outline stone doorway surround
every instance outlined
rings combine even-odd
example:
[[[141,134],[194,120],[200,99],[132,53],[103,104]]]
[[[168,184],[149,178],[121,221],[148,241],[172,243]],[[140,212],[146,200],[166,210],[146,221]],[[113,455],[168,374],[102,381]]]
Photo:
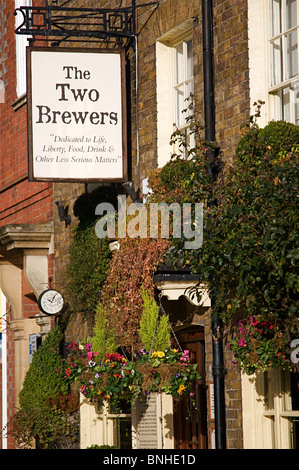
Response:
[[[9,324],[9,328],[13,334],[13,340],[15,344],[15,403],[18,407],[18,397],[26,373],[29,367],[29,333],[41,333],[44,337],[51,328],[51,318],[39,314],[34,318],[24,318],[22,299],[23,293],[23,276],[30,290],[30,297],[37,300],[38,296],[48,286],[48,257],[53,251],[52,245],[53,241],[53,224],[48,222],[43,224],[8,224],[0,227],[0,288],[5,296],[11,313]]]

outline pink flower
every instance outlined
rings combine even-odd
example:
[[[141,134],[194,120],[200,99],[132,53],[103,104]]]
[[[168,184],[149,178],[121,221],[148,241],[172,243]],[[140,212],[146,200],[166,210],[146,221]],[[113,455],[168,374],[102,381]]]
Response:
[[[247,347],[246,339],[244,338],[242,338],[238,340],[238,346],[241,347]]]
[[[92,351],[88,351],[87,354],[89,360],[91,360],[93,356],[93,352]]]

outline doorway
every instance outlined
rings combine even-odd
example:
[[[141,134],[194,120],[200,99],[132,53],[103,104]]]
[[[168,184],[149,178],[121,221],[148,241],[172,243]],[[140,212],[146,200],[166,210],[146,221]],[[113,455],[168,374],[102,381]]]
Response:
[[[174,412],[173,416],[174,428],[174,449],[207,449],[207,408],[206,397],[204,351],[204,328],[201,326],[191,326],[175,333],[180,347],[184,350],[189,350],[191,363],[198,363],[198,372],[202,377],[194,386],[194,391],[193,389],[195,404],[188,398],[181,398],[178,400],[174,400]]]

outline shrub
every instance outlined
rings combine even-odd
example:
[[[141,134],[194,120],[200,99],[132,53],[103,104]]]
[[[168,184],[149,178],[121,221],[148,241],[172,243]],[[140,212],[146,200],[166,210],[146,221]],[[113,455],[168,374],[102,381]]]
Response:
[[[47,448],[54,448],[58,445],[64,445],[76,440],[78,436],[78,423],[76,417],[73,413],[79,409],[78,394],[76,398],[70,391],[66,380],[56,371],[64,365],[59,352],[62,335],[61,330],[57,327],[51,330],[38,350],[34,353],[32,363],[25,377],[23,387],[19,394],[20,408],[15,414],[9,425],[8,431],[12,434],[18,446],[25,448],[31,447],[34,438],[40,447]]]

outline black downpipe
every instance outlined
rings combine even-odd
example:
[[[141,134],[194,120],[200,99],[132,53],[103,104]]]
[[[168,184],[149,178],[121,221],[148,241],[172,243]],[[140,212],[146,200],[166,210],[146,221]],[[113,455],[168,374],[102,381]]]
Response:
[[[214,93],[213,60],[213,9],[212,0],[202,0],[203,49],[204,92],[205,130],[205,138],[208,142],[215,143],[215,116]],[[215,304],[215,293],[211,295],[212,317],[212,332],[213,354],[213,369],[212,367],[214,386],[214,400],[215,422],[215,439],[216,449],[226,449],[226,444],[225,404],[224,385],[224,378],[225,372],[223,360],[223,355],[221,329],[221,322],[218,315],[213,315],[213,308]],[[217,169],[216,162],[216,152],[214,146],[208,148],[209,164],[209,170],[212,181],[216,180]],[[211,201],[209,205],[214,205],[215,201]]]

